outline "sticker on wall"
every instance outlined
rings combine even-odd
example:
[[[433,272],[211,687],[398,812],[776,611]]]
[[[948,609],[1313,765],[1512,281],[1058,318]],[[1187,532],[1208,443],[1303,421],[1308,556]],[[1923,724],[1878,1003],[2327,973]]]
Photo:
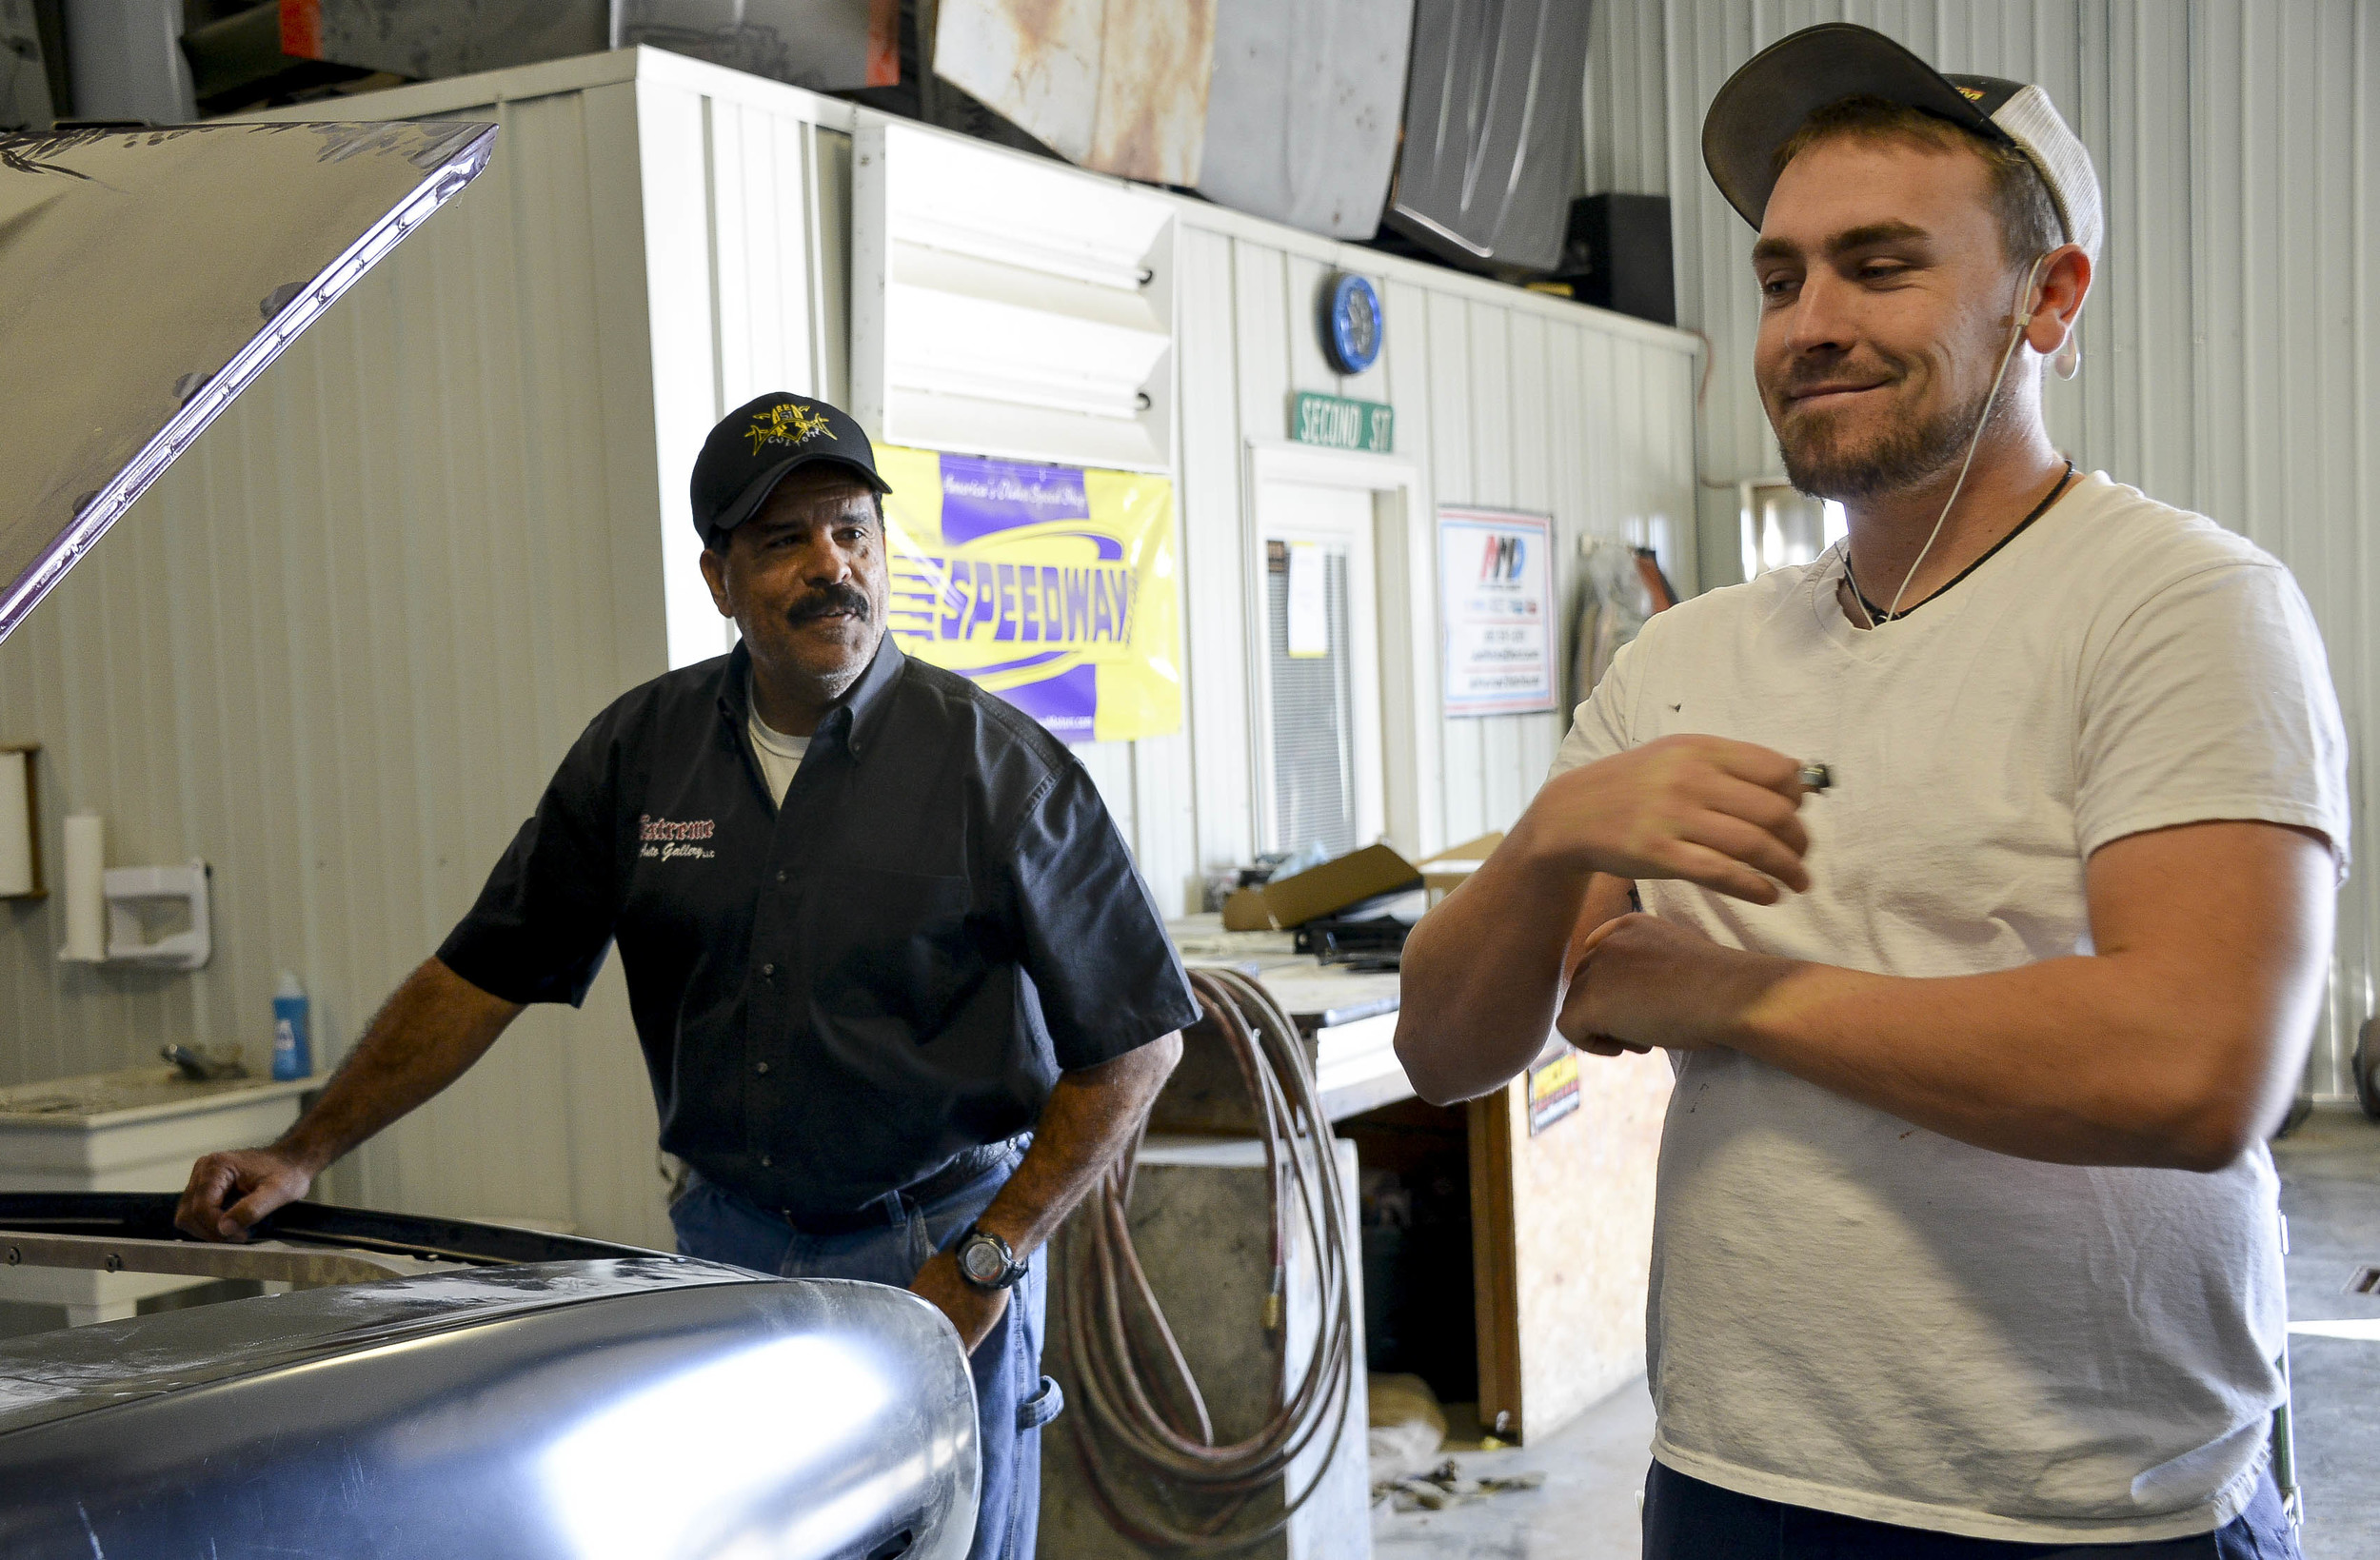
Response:
[[[1552,521],[1550,516],[1464,507],[1441,507],[1438,512],[1441,625],[1444,648],[1443,709],[1449,718],[1553,710],[1557,707],[1553,622]]]
[[[1581,1107],[1578,1053],[1565,1049],[1557,1057],[1527,1070],[1530,1135],[1534,1136]]]
[[[888,625],[903,652],[959,673],[1004,698],[1068,742],[1135,740],[1180,729],[1180,595],[1171,482],[1162,476],[988,459],[880,444],[877,466],[893,490],[884,500],[891,594]]]

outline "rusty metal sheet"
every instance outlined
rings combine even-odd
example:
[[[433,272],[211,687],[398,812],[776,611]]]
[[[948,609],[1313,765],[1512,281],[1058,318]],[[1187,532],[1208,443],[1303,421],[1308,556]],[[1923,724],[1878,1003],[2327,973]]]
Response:
[[[438,120],[425,123],[213,125],[134,131],[89,129],[0,136],[0,424],[10,430],[0,461],[0,638],[5,638],[133,500],[248,384],[366,271],[486,167],[496,133],[492,125]]]
[[[934,70],[1068,159],[1085,168],[1154,183],[1193,186],[1199,179],[1215,59],[1215,0],[942,0],[934,50]]]
[[[421,79],[436,79],[601,51],[608,47],[610,0],[282,0],[282,49],[288,54]]]
[[[898,5],[892,0],[614,0],[613,46],[646,45],[819,91],[838,91],[896,84],[899,80]]]

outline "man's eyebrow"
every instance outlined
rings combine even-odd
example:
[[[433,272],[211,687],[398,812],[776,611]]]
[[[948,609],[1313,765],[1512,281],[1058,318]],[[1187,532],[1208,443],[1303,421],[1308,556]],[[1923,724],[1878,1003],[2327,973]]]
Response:
[[[1824,253],[1831,258],[1889,245],[1931,238],[1930,231],[1904,221],[1889,220],[1858,226],[1831,236],[1822,246]],[[1765,237],[1756,242],[1750,257],[1755,265],[1800,259],[1805,252],[1799,245],[1780,237]]]
[[[1824,246],[1830,257],[1886,245],[1927,239],[1932,236],[1928,230],[1904,221],[1889,220],[1847,229],[1831,237]]]

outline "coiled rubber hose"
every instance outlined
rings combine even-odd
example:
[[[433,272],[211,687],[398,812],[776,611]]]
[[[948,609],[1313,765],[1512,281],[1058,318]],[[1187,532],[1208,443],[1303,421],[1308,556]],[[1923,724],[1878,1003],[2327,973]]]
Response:
[[[1067,1418],[1089,1486],[1114,1530],[1147,1549],[1220,1553],[1256,1545],[1280,1531],[1314,1492],[1339,1451],[1353,1386],[1355,1302],[1348,1257],[1353,1239],[1331,1132],[1293,1021],[1257,982],[1227,970],[1195,970],[1189,977],[1206,1015],[1223,1034],[1255,1105],[1268,1176],[1271,1277],[1263,1316],[1249,1318],[1270,1335],[1272,1414],[1249,1438],[1218,1446],[1207,1406],[1141,1267],[1127,1226],[1139,1140],[1101,1179],[1065,1234],[1063,1321],[1081,1411]],[[1319,1324],[1293,1370],[1283,1331],[1286,1252],[1295,1219],[1319,1281]],[[1303,1490],[1287,1490],[1290,1465],[1323,1436],[1328,1436]],[[1284,1498],[1251,1514],[1249,1505],[1279,1482]]]

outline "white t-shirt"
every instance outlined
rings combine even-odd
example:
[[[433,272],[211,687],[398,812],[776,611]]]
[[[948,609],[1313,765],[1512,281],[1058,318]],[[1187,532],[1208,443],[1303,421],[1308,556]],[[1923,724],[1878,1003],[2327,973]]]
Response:
[[[2271,1160],[2261,1144],[2221,1172],[2062,1167],[1971,1148],[1724,1049],[1681,1055],[1659,1164],[1647,1340],[1661,1463],[1738,1492],[1892,1523],[2009,1541],[2117,1543],[2203,1532],[2234,1517],[2254,1489],[2278,1396],[2285,1307]],[[2091,951],[2084,860],[2119,836],[2200,819],[2259,819],[2322,830],[2344,863],[2349,826],[2343,731],[2316,626],[2289,572],[2245,540],[2094,474],[1951,591],[1877,632],[1854,627],[1836,604],[1841,550],[1656,615],[1581,707],[1555,773],[1675,732],[1724,735],[1833,765],[1834,788],[1804,802],[1814,891],[1761,908],[1672,880],[1641,883],[1646,909],[1735,946],[1902,977],[1960,976]]]
[[[755,756],[775,803],[781,807],[789,785],[806,752],[811,739],[779,733],[762,721],[755,707],[748,719],[747,726]]]

